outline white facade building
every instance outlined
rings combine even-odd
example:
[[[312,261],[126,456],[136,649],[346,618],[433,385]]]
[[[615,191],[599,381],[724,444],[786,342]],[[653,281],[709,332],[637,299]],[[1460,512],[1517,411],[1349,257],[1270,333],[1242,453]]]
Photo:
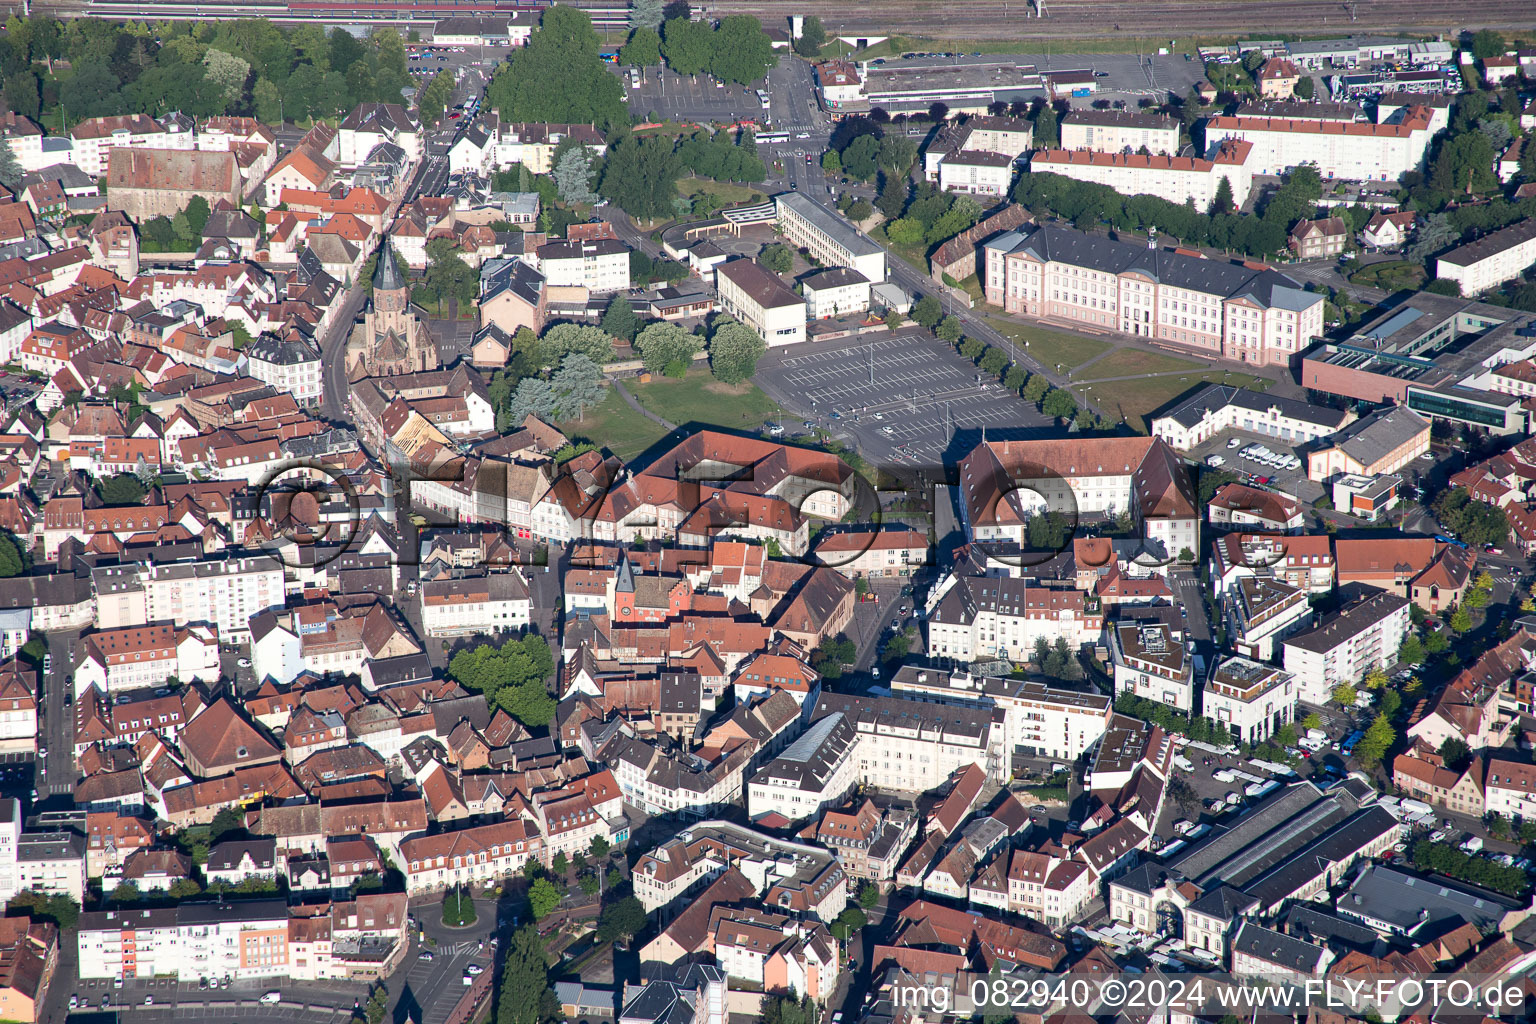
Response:
[[[820,319],[866,311],[870,302],[870,282],[858,271],[845,267],[834,267],[807,275],[800,280],[810,319]]]
[[[1108,633],[1116,694],[1129,693],[1137,697],[1160,702],[1187,714],[1194,709],[1194,684],[1193,661],[1183,641],[1164,623],[1118,623],[1110,626]]]
[[[1536,260],[1536,219],[1526,219],[1451,250],[1436,260],[1436,276],[1456,281],[1460,286],[1462,295],[1471,296],[1521,276]]]
[[[584,287],[593,293],[604,293],[627,289],[630,284],[630,248],[618,239],[592,239],[586,240],[550,242],[537,248],[537,268],[543,274],[549,287]]]
[[[1285,669],[1296,678],[1299,699],[1315,704],[1326,703],[1336,687],[1342,684],[1358,684],[1367,671],[1376,667],[1389,667],[1396,663],[1398,651],[1410,628],[1410,601],[1390,592],[1372,590],[1310,631],[1287,638],[1283,643]]]
[[[165,908],[129,908],[83,913],[77,930],[80,978],[151,978],[170,974],[183,980],[206,978],[256,979],[285,977],[290,971],[288,951],[289,913],[284,898],[222,902],[193,902]]]
[[[860,272],[873,284],[886,281],[886,251],[840,217],[798,192],[788,192],[774,198],[779,227],[792,245],[805,248],[824,265],[850,267]]]
[[[285,599],[284,572],[281,562],[269,555],[168,564],[144,563],[140,571],[149,622],[170,622],[175,625],[204,624],[214,626],[220,635],[234,642],[249,635],[249,619],[265,610],[282,607]]]
[[[1231,656],[1220,659],[1205,684],[1202,696],[1202,713],[1220,728],[1229,729],[1234,742],[1256,744],[1268,739],[1292,720],[1298,695],[1296,683],[1288,672],[1244,658]]]
[[[826,807],[840,804],[857,783],[854,753],[858,743],[857,733],[844,715],[835,712],[819,720],[751,778],[746,789],[747,812],[753,819],[775,812],[791,821],[798,822],[817,815]]]
[[[1229,183],[1233,204],[1238,208],[1247,202],[1252,189],[1252,173],[1249,162],[1253,149],[1252,144],[1237,141],[1213,146],[1209,158],[1081,150],[1047,149],[1037,152],[1030,160],[1030,173],[1049,172],[1082,181],[1106,185],[1125,195],[1147,194],[1178,204],[1190,202],[1201,212],[1211,209],[1223,179]]]
[[[759,333],[770,348],[804,342],[807,312],[806,301],[789,288],[779,277],[752,260],[738,258],[719,265],[716,271],[716,283],[721,309]]]
[[[524,629],[530,621],[531,604],[527,584],[520,571],[515,568],[507,572],[497,572],[475,577],[427,581],[421,584],[422,625],[428,636],[443,637]]]
[[[1085,150],[1100,153],[1138,153],[1144,148],[1154,156],[1175,156],[1179,150],[1179,122],[1174,118],[1140,112],[1111,110],[1074,109],[1061,120],[1059,131],[1061,148],[1065,150]]]
[[[1375,124],[1360,122],[1308,121],[1258,117],[1216,116],[1205,121],[1206,146],[1230,139],[1252,143],[1254,147],[1248,164],[1253,175],[1281,175],[1302,164],[1315,164],[1322,179],[1393,181],[1422,166],[1433,133],[1429,108],[1411,107],[1399,123]]]

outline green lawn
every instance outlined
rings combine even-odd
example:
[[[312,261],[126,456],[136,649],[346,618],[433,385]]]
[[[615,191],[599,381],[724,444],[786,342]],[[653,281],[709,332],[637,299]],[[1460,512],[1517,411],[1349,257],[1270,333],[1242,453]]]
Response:
[[[1139,348],[1124,348],[1098,361],[1084,375],[1084,379],[1090,381],[1117,377],[1164,373],[1180,373],[1186,371],[1198,371],[1204,368],[1205,364],[1163,353]]]
[[[630,461],[666,435],[664,429],[631,408],[611,385],[604,400],[591,410],[582,419],[561,423],[561,428],[569,437],[590,441],[603,447],[622,460]]]
[[[761,185],[757,187],[696,177],[684,177],[677,182],[677,188],[680,196],[689,198],[701,192],[706,192],[716,195],[728,205],[735,205],[747,202],[757,196],[760,202],[764,194]]]
[[[1030,325],[1024,325],[993,317],[988,319],[991,326],[1020,345],[1027,344],[1028,354],[1047,368],[1060,364],[1065,368],[1075,368],[1103,354],[1112,347],[1110,343]]]
[[[626,385],[645,408],[675,424],[695,423],[748,432],[755,431],[766,422],[783,420],[790,415],[752,383],[739,386],[725,385],[715,380],[706,368],[695,366],[683,380],[657,376],[649,383],[630,383]]]
[[[1225,373],[1221,370],[1205,369],[1185,375],[1159,376],[1109,382],[1095,385],[1074,385],[1072,390],[1080,400],[1085,394],[1097,403],[1105,414],[1113,417],[1117,415],[1139,432],[1147,433],[1149,429],[1149,415],[1199,385],[1201,381],[1248,387],[1268,388],[1270,381],[1239,373]],[[1119,353],[1094,365],[1094,372],[1107,362],[1119,357]],[[1142,355],[1172,359],[1153,353],[1136,353]],[[1171,360],[1180,363],[1184,360]]]

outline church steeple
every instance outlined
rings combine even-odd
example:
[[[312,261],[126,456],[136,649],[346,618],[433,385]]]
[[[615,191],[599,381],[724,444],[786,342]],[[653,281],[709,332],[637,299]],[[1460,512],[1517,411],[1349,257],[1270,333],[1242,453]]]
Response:
[[[373,284],[374,291],[396,291],[407,288],[406,280],[397,263],[392,246],[386,241],[376,263]]]

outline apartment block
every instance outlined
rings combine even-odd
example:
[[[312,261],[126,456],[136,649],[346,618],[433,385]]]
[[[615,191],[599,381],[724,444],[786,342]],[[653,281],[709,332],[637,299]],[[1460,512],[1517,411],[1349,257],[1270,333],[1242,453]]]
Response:
[[[1412,107],[1398,123],[1380,124],[1357,122],[1293,120],[1267,117],[1215,116],[1205,122],[1206,145],[1229,139],[1253,143],[1250,170],[1255,175],[1281,175],[1302,164],[1314,164],[1323,179],[1393,181],[1422,166],[1432,134],[1431,113],[1427,107]]]
[[[1471,296],[1520,277],[1536,260],[1536,219],[1525,219],[1458,247],[1436,259],[1436,277],[1457,281],[1463,296]]]
[[[1153,155],[1170,157],[1178,154],[1179,124],[1176,119],[1142,112],[1111,110],[1085,110],[1072,110],[1061,120],[1059,131],[1062,149],[1118,154],[1139,152],[1144,148]]]
[[[1288,672],[1244,657],[1229,656],[1219,659],[1204,685],[1202,695],[1202,714],[1229,731],[1234,743],[1258,744],[1268,739],[1293,720],[1298,693],[1295,682]]]
[[[1128,693],[1141,698],[1160,702],[1187,714],[1193,713],[1195,696],[1193,661],[1181,637],[1176,637],[1166,624],[1145,624],[1132,622],[1112,624],[1108,632],[1116,695]]]
[[[1080,590],[1044,587],[1025,579],[959,576],[931,610],[927,624],[929,654],[966,662],[993,656],[1018,661],[1028,660],[1040,639],[1053,646],[1059,638],[1072,650],[1097,641],[1104,627],[1100,602]]]
[[[749,816],[756,820],[767,814],[777,814],[795,823],[817,815],[827,807],[840,804],[856,784],[854,751],[858,743],[857,732],[842,714],[831,714],[819,720],[751,778],[746,787],[746,805]]]
[[[423,627],[430,637],[444,637],[499,632],[524,629],[530,621],[531,601],[526,580],[517,568],[504,572],[492,572],[479,575],[426,581],[421,584],[421,610]]]
[[[1334,687],[1345,683],[1357,684],[1369,669],[1395,665],[1398,650],[1407,635],[1410,623],[1408,600],[1395,594],[1371,590],[1308,631],[1285,639],[1283,643],[1285,670],[1295,677],[1298,698],[1313,704],[1327,703]]]
[[[1004,730],[990,709],[935,705],[923,701],[892,697],[871,697],[823,692],[812,715],[812,721],[840,712],[855,726],[859,739],[855,754],[858,780],[866,785],[906,792],[925,792],[939,786],[956,771],[975,763],[994,779],[1005,779],[1010,769],[1005,757]]]
[[[149,622],[168,622],[178,626],[204,624],[216,627],[220,636],[237,642],[249,636],[249,620],[264,611],[282,607],[285,597],[283,565],[275,558],[263,556],[190,562],[164,563],[142,562],[139,572],[145,596],[145,609]]]
[[[1130,152],[1056,149],[1042,149],[1030,159],[1030,173],[1054,173],[1077,180],[1108,186],[1125,195],[1151,195],[1176,204],[1192,202],[1199,211],[1210,210],[1223,180],[1228,183],[1234,204],[1239,207],[1246,203],[1252,191],[1252,173],[1248,163],[1253,147],[1249,143],[1230,141],[1213,146],[1208,158]]]
[[[167,908],[127,908],[81,913],[78,928],[79,975],[82,979],[147,978],[170,975],[180,979],[229,977],[238,980],[284,977],[290,970],[288,943],[289,913],[285,899],[252,900],[184,903]]]

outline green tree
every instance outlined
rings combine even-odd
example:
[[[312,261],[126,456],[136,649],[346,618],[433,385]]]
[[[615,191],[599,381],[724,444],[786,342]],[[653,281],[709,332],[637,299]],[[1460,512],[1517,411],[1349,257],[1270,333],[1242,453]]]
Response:
[[[1456,736],[1450,736],[1445,739],[1440,746],[1438,752],[1446,767],[1456,771],[1464,769],[1471,760],[1471,750],[1464,740]]]
[[[1378,766],[1396,739],[1396,733],[1386,715],[1377,715],[1373,720],[1355,749],[1355,757],[1368,769]]]
[[[1294,88],[1294,92],[1297,98],[1304,100],[1310,100],[1314,97],[1315,87],[1313,79],[1308,75],[1302,75],[1298,80]]]
[[[12,578],[22,575],[28,571],[30,561],[25,546],[12,534],[0,528],[0,578]]]
[[[598,55],[599,40],[587,13],[571,6],[558,4],[544,9],[539,28],[532,33],[528,43],[498,70],[486,90],[486,103],[495,108],[504,121],[593,124],[604,130],[629,123],[623,86]]]
[[[24,175],[23,170],[10,144],[0,145],[0,185],[14,192],[18,189]]]
[[[619,58],[621,64],[636,67],[649,67],[661,64],[661,39],[655,27],[636,27],[620,51]]]
[[[878,904],[880,896],[880,889],[871,881],[867,879],[860,884],[857,893],[857,901],[860,907],[866,911],[872,909]]]
[[[563,202],[575,204],[595,202],[598,197],[591,187],[591,159],[583,147],[572,147],[563,154],[554,168],[553,174],[560,198]]]
[[[580,352],[571,352],[562,358],[560,365],[551,380],[551,386],[556,398],[557,407],[564,418],[582,418],[587,409],[601,402],[606,392],[606,387],[602,370],[589,356]]]
[[[763,339],[751,328],[730,318],[720,318],[710,335],[707,349],[712,373],[716,379],[728,384],[740,384],[749,379],[753,373],[758,359],[766,352],[767,346]]]
[[[686,18],[671,18],[663,24],[661,32],[662,43],[661,52],[668,66],[677,74],[695,76],[709,69],[715,34],[709,25]]]
[[[465,306],[474,302],[478,289],[478,274],[464,262],[458,245],[452,238],[439,238],[428,242],[426,249],[427,255],[427,266],[423,286],[439,304],[446,305],[453,300]]]
[[[612,336],[600,326],[570,323],[559,323],[548,328],[540,340],[539,355],[541,366],[556,366],[567,354],[580,353],[599,364],[611,362],[614,357]]]
[[[1234,197],[1232,188],[1228,177],[1224,175],[1219,182],[1209,211],[1212,216],[1219,214],[1232,212],[1234,207]]]
[[[1423,644],[1416,635],[1409,635],[1401,645],[1398,653],[1399,661],[1409,665],[1418,665],[1424,661],[1425,655]]]
[[[928,330],[934,330],[943,318],[942,308],[938,298],[932,295],[927,295],[919,299],[912,308],[910,314],[913,321]]]
[[[1341,683],[1332,690],[1332,698],[1334,702],[1346,708],[1354,705],[1358,697],[1358,690],[1352,683]]]
[[[645,368],[652,373],[663,372],[670,367],[679,366],[686,370],[700,346],[699,337],[679,324],[670,322],[656,322],[647,326],[635,339],[635,348],[640,354]]]
[[[670,140],[656,136],[642,137],[630,136],[619,140],[607,150],[599,192],[633,217],[651,219],[672,214],[677,180],[681,175],[682,165]]]
[[[885,223],[885,229],[887,237],[894,245],[914,247],[923,245],[925,240],[926,232],[922,222],[916,219],[903,217]],[[938,300],[934,299],[936,305]]]
[[[453,75],[446,70],[438,72],[420,92],[417,99],[419,120],[426,125],[432,125],[440,122],[453,95],[455,83]]]
[[[873,215],[874,209],[868,201],[863,199],[858,199],[847,209],[847,217],[856,223],[861,223]]]
[[[1052,388],[1043,398],[1041,404],[1041,411],[1049,416],[1059,419],[1071,419],[1077,411],[1076,403],[1070,392],[1063,389]]]
[[[827,35],[819,17],[811,15],[806,17],[803,22],[801,35],[794,41],[794,50],[797,55],[807,58],[813,58],[819,56],[821,49],[826,45]]]
[[[654,33],[661,25],[664,19],[664,8],[662,0],[631,0],[629,20],[632,28],[637,29],[643,28]]]
[[[783,243],[772,243],[764,248],[756,259],[763,267],[776,274],[787,274],[793,267],[793,254],[791,249]]]
[[[638,899],[632,896],[628,896],[611,903],[603,909],[599,917],[598,936],[604,941],[626,941],[636,935],[645,928],[647,916],[643,906]]]
[[[1498,32],[1491,29],[1482,29],[1472,35],[1469,48],[1473,57],[1478,60],[1484,60],[1488,58],[1502,55],[1506,47],[1504,37]]]
[[[1059,130],[1058,121],[1054,107],[1046,101],[1035,115],[1033,137],[1034,144],[1038,147],[1053,147],[1059,144]]]
[[[535,925],[529,924],[517,929],[508,944],[502,971],[496,1018],[496,1024],[539,1024],[558,1017],[558,1006],[551,1015],[549,1009],[553,1000],[550,988],[548,959],[543,942]]]
[[[559,851],[551,858],[550,865],[551,871],[558,877],[562,877],[566,875],[569,869],[569,863],[568,859],[563,851]]]
[[[546,878],[539,878],[531,884],[528,895],[531,911],[535,920],[541,920],[547,917],[557,909],[561,901],[561,895],[553,883]]]
[[[589,848],[594,857],[601,859],[606,858],[612,849],[612,845],[608,839],[600,835],[594,836]]]
[[[821,165],[824,170],[830,173],[839,173],[842,169],[842,164],[841,157],[838,151],[833,149],[828,149],[823,155],[821,159]]]
[[[141,503],[146,493],[144,485],[132,474],[121,474],[108,478],[103,478],[96,481],[96,490],[104,505],[110,506],[125,505],[133,505]]]
[[[944,317],[933,331],[940,339],[955,345],[963,335],[963,325],[957,316],[951,315]]]
[[[873,180],[879,169],[878,158],[880,150],[880,141],[873,135],[859,135],[841,153],[843,171],[850,176],[865,180]]]
[[[777,62],[777,57],[760,21],[752,15],[729,15],[721,19],[713,35],[709,70],[718,79],[744,85],[760,81]]]
[[[837,917],[830,929],[835,938],[846,941],[857,931],[867,925],[867,916],[857,907],[850,906],[845,908]]]
[[[978,364],[982,371],[993,376],[1000,376],[1008,365],[1008,353],[1000,348],[994,347],[987,347],[984,351]]]
[[[618,295],[611,299],[606,309],[601,323],[602,329],[611,336],[630,342],[634,341],[640,329],[640,320],[629,300],[624,295]]]
[[[905,175],[917,156],[917,142],[905,134],[890,134],[879,140],[877,163],[880,169],[888,174]]]
[[[1465,607],[1458,607],[1450,617],[1449,624],[1453,631],[1459,634],[1469,631],[1472,626],[1471,617]]]

